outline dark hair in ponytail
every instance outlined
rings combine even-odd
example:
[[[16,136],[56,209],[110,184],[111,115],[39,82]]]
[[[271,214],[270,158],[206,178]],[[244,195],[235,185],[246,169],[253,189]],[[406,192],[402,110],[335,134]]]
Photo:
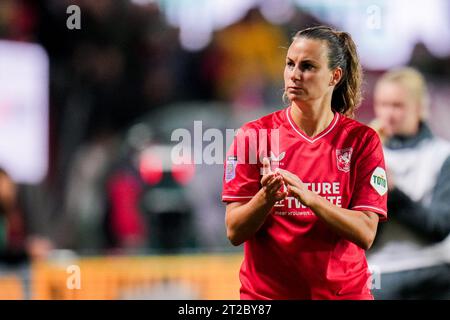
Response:
[[[326,26],[318,26],[305,29],[297,32],[293,38],[293,42],[299,38],[306,38],[326,41],[328,46],[328,66],[330,70],[340,67],[344,72],[340,81],[336,86],[333,93],[331,103],[333,111],[337,112],[353,118],[355,112],[361,101],[362,70],[357,53],[355,44],[350,35],[346,32],[340,32]]]

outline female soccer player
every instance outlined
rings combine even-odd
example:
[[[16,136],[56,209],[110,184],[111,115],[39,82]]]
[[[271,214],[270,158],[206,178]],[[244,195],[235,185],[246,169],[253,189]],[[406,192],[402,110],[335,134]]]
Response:
[[[284,75],[285,95],[290,103],[288,107],[246,124],[239,131],[227,155],[224,175],[222,200],[227,202],[226,213],[227,236],[233,245],[244,243],[244,260],[240,270],[241,299],[373,299],[370,290],[371,279],[364,251],[369,249],[375,237],[378,221],[387,219],[386,204],[387,183],[382,147],[378,136],[375,131],[351,118],[359,102],[362,73],[354,42],[348,33],[336,31],[328,27],[320,26],[299,31],[294,37],[287,53]]]

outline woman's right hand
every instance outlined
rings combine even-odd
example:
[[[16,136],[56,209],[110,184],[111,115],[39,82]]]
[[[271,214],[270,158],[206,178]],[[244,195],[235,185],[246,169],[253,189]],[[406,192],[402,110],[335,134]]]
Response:
[[[271,202],[277,202],[284,199],[287,195],[287,190],[284,184],[283,178],[281,174],[277,172],[273,172],[271,169],[270,162],[268,158],[264,158],[262,162],[263,164],[263,169],[261,183],[267,200]]]
[[[287,196],[287,188],[280,189],[284,184],[283,177],[278,173],[272,172],[269,159],[265,158],[263,160],[262,180],[260,180],[262,187],[250,201],[246,202],[232,202],[227,205],[226,210],[226,217],[225,222],[227,229],[227,237],[233,245],[239,245],[252,237],[263,224],[269,214],[275,203],[283,199]]]

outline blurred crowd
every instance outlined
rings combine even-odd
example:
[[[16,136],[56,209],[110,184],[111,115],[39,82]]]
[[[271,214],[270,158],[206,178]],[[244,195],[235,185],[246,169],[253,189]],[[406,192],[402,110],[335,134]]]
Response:
[[[177,29],[169,25],[156,1],[140,6],[124,0],[78,1],[11,1],[1,2],[0,38],[8,40],[34,42],[41,44],[48,53],[50,62],[50,165],[47,179],[39,186],[21,186],[20,192],[24,199],[22,205],[26,234],[44,236],[55,247],[89,251],[144,248],[159,249],[165,241],[150,240],[159,231],[146,222],[141,203],[145,189],[150,186],[138,165],[134,165],[133,158],[140,149],[127,141],[128,132],[133,125],[153,118],[157,112],[168,109],[170,105],[194,102],[189,110],[211,108],[209,103],[219,102],[227,106],[218,109],[224,120],[214,127],[237,128],[242,119],[234,123],[226,122],[227,117],[242,111],[257,112],[269,106],[276,108],[280,105],[283,87],[281,73],[284,62],[284,49],[295,30],[318,21],[299,11],[289,26],[278,26],[267,22],[257,8],[252,9],[237,23],[216,32],[210,44],[200,51],[192,52],[183,49],[180,45]],[[220,247],[225,245],[222,210],[218,197],[220,185],[210,199],[204,199],[207,208],[203,209],[192,199],[190,206],[207,216],[196,220],[214,221],[208,224],[197,224],[197,230],[190,231],[192,240],[181,242],[177,246],[195,247]],[[66,7],[76,3],[82,10],[81,30],[66,29]],[[169,143],[170,134],[165,127],[162,132],[148,126],[143,139],[150,143]],[[193,126],[177,113],[180,128]],[[213,169],[203,168],[214,172],[219,185],[221,165]],[[201,167],[195,177],[201,176]],[[178,220],[172,217],[170,225]]]
[[[202,120],[205,128],[238,128],[249,117],[282,107],[283,84],[282,79],[286,47],[291,36],[299,29],[322,22],[303,11],[297,10],[288,24],[276,25],[268,22],[257,8],[250,9],[239,21],[216,32],[206,48],[193,52],[181,48],[177,29],[168,23],[157,1],[138,5],[126,0],[45,0],[1,0],[0,5],[0,39],[38,43],[44,47],[50,59],[50,163],[47,178],[39,185],[15,185],[6,172],[0,170],[0,247],[4,262],[44,256],[54,248],[70,248],[80,253],[173,252],[188,248],[194,250],[229,250],[226,240],[224,224],[224,209],[220,202],[222,165],[202,165],[175,167],[166,162],[171,131],[177,128],[191,128],[194,120]],[[450,58],[433,57],[421,43],[416,45],[409,64],[425,74],[433,98],[430,121],[433,125],[433,109],[448,117]],[[372,97],[375,82],[385,70],[366,71],[365,98],[356,118],[368,123],[374,116]],[[76,3],[81,9],[81,30],[69,30],[66,26],[66,7]],[[440,134],[450,136],[445,128],[437,128]],[[437,117],[435,123],[441,124],[445,119]]]

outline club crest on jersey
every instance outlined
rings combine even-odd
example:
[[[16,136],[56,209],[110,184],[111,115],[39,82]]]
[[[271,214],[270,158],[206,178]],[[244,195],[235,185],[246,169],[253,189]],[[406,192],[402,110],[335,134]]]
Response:
[[[349,172],[350,170],[352,151],[353,153],[353,148],[349,148],[341,149],[337,149],[336,152],[337,168],[341,171],[345,172]]]
[[[225,178],[225,180],[227,183],[235,178],[236,167],[237,163],[237,157],[235,156],[229,156],[226,161]]]

